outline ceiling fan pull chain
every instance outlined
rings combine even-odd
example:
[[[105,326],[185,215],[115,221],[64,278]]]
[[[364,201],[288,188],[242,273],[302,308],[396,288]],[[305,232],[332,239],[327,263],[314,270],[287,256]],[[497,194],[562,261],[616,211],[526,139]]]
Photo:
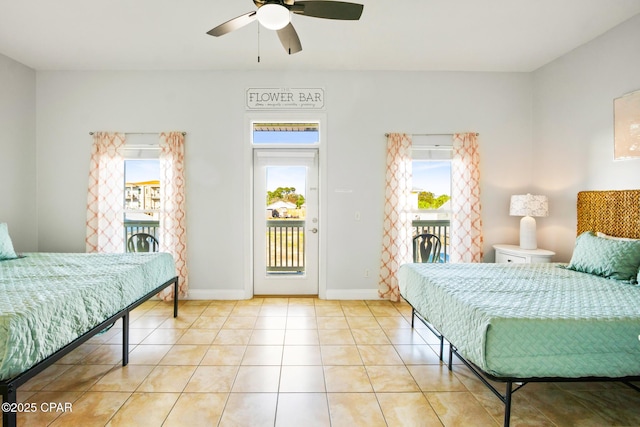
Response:
[[[258,28],[257,33],[257,47],[258,51],[257,62],[260,63],[260,25],[258,25],[257,28]]]

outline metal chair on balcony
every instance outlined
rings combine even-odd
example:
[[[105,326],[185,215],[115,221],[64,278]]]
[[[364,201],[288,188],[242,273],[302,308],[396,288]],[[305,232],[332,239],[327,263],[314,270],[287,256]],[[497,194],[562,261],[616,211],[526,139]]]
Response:
[[[428,233],[424,233],[418,235],[413,238],[413,261],[416,263],[431,263],[442,262],[441,255],[441,242],[438,236]]]
[[[127,242],[127,252],[157,252],[159,248],[159,243],[157,239],[152,235],[147,233],[137,233],[130,236]]]

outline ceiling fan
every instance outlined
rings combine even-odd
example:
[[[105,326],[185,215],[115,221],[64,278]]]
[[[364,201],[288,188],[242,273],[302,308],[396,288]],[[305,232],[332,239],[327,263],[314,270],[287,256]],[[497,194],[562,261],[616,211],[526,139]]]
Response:
[[[293,54],[302,50],[300,40],[296,31],[291,23],[291,13],[318,18],[341,20],[359,20],[363,10],[363,5],[354,3],[328,0],[310,0],[306,1],[286,0],[252,0],[258,9],[232,19],[210,30],[207,34],[218,37],[243,27],[256,20],[267,29],[276,30],[282,45],[289,54]]]

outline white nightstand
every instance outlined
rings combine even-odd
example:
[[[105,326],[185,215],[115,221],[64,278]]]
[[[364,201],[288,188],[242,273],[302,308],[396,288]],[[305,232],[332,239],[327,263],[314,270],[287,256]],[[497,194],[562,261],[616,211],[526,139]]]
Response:
[[[493,246],[495,250],[495,263],[547,263],[551,262],[551,257],[556,254],[553,251],[542,249],[529,250],[521,249],[518,245],[497,244]]]

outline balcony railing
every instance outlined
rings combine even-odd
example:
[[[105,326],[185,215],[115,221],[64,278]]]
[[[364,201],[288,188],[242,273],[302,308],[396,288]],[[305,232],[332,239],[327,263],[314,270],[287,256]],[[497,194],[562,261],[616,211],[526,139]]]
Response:
[[[269,219],[266,224],[267,232],[266,244],[267,272],[304,272],[305,267],[304,220],[276,219]],[[441,255],[441,260],[448,262],[449,256],[450,220],[412,220],[413,236],[423,233],[429,233],[437,235],[440,239],[442,244]],[[141,233],[147,233],[159,238],[159,221],[139,221],[125,220],[125,243],[132,234]]]
[[[139,233],[145,233],[153,235],[159,241],[159,221],[150,221],[128,220],[124,220],[124,231],[125,245],[131,235]]]
[[[266,223],[266,269],[268,273],[288,272],[301,273],[305,271],[305,253],[304,234],[305,220],[273,219],[268,219]]]
[[[413,235],[414,237],[419,234],[428,233],[433,234],[439,237],[441,242],[441,247],[440,260],[443,262],[449,262],[449,254],[450,220],[412,220]]]

